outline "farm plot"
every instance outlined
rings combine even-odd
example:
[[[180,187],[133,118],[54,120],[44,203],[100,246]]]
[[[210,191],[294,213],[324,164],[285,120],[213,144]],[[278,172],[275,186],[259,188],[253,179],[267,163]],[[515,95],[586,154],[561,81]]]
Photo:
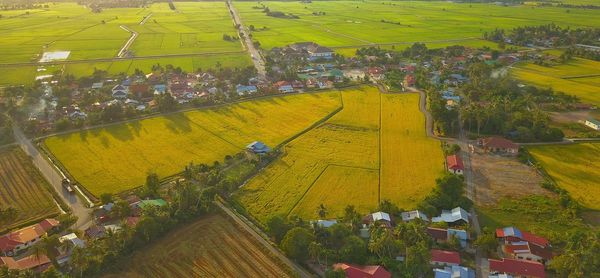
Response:
[[[575,58],[573,61],[566,64],[553,66],[549,67],[536,65],[531,63],[523,64],[512,70],[512,74],[517,78],[527,83],[537,86],[546,88],[550,87],[557,91],[576,96],[582,101],[596,105],[600,105],[600,81],[599,77],[585,77],[589,75],[599,74],[600,62],[585,59]]]
[[[600,175],[597,170],[600,169],[600,144],[594,143],[583,143],[585,144],[565,145],[556,145],[534,146],[530,147],[529,151],[561,188],[567,190],[571,196],[577,200],[584,206],[590,209],[600,210],[600,204],[597,200],[600,195]]]
[[[504,7],[492,4],[415,1],[385,2],[371,1],[315,1],[311,3],[276,1],[248,2],[238,2],[233,3],[240,13],[246,27],[252,25],[257,29],[253,33],[253,38],[259,41],[262,47],[267,49],[301,41],[313,41],[326,46],[335,47],[365,46],[371,43],[384,44],[393,44],[401,46],[416,42],[432,43],[436,47],[458,44],[477,46],[483,45],[480,39],[483,32],[499,28],[510,29],[518,26],[547,24],[554,23],[558,25],[575,27],[600,26],[599,22],[593,19],[600,17],[600,11],[577,9],[571,9],[570,13],[566,13],[565,9],[553,7],[534,7],[523,5]],[[273,11],[295,14],[299,19],[278,18],[267,16],[263,11],[261,4]]]
[[[0,208],[4,209],[11,208],[16,209],[16,217],[11,219],[6,222],[0,222],[0,231],[14,228],[25,224],[31,222],[58,214],[59,210],[53,199],[49,191],[49,186],[42,176],[33,165],[28,157],[19,148],[0,149]]]
[[[444,170],[443,156],[439,141],[427,137],[424,129],[425,125],[425,116],[418,110],[419,100],[418,94],[403,95],[391,94],[393,95],[382,95],[381,112],[381,198],[392,200],[401,207],[409,208],[413,207],[427,195],[435,187],[435,179],[439,177]]]
[[[266,250],[256,239],[232,222],[228,217],[221,214],[214,214],[205,217],[193,223],[174,231],[144,250],[137,252],[131,257],[131,261],[123,271],[108,277],[247,277],[292,277],[288,269],[282,267],[283,263]]]
[[[168,54],[187,54],[205,52],[242,51],[240,41],[223,41],[223,35],[237,36],[237,32],[234,26],[225,2],[176,2],[177,10],[170,10],[168,3],[154,3],[144,13],[153,15],[143,24],[133,24],[127,26],[138,32],[139,36],[134,42],[131,49],[136,56]]]
[[[222,161],[224,156],[234,154],[244,149],[247,144],[259,139],[273,148],[292,136],[302,131],[335,110],[340,106],[339,94],[334,92],[320,94],[283,96],[245,102],[211,109],[206,109],[174,114],[63,135],[52,137],[45,140],[45,145],[75,179],[96,196],[106,192],[115,193],[139,186],[143,183],[148,172],[154,171],[163,178],[181,171],[191,161],[197,163],[211,163],[215,161]]]
[[[418,95],[407,94],[399,95],[381,95],[374,87],[364,87],[360,89],[342,91],[343,109],[326,122],[284,146],[281,157],[248,182],[235,198],[254,216],[262,222],[272,215],[297,215],[309,220],[317,217],[317,207],[322,203],[327,209],[329,217],[341,216],[346,205],[354,205],[360,213],[366,213],[376,208],[380,200],[387,199],[405,208],[411,208],[430,192],[443,168],[443,160],[439,144],[434,140],[425,137],[424,120],[418,109]],[[388,118],[385,123],[382,118],[382,128],[380,128],[380,117]]]

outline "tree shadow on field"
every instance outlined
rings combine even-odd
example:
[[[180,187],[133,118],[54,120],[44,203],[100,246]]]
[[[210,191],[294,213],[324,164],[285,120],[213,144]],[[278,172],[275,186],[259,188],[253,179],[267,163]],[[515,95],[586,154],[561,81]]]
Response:
[[[128,125],[131,131],[134,133],[135,137],[139,137],[140,135],[140,131],[142,127],[140,121],[135,121],[128,124]]]
[[[176,114],[172,114],[164,117],[168,121],[165,125],[167,129],[168,129],[173,133],[177,134],[184,133],[190,133],[192,130],[191,125],[191,121],[186,114],[182,113],[178,113]]]

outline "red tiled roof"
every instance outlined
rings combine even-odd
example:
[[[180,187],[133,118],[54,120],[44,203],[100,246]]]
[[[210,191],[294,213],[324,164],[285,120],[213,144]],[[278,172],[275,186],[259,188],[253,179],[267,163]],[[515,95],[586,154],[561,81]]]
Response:
[[[441,250],[436,249],[432,249],[431,252],[431,258],[432,262],[440,262],[445,263],[460,264],[460,255],[458,252]]]
[[[127,226],[132,227],[134,227],[140,222],[141,218],[136,216],[132,216],[134,217],[127,217],[126,222]]]
[[[544,238],[530,233],[525,231],[522,231],[522,239],[531,243],[532,243],[545,247],[549,245],[549,241],[548,240]]]
[[[12,250],[17,246],[23,243],[12,239],[7,235],[4,236],[0,237],[0,251],[2,251],[4,253]]]
[[[525,276],[530,277],[545,278],[546,276],[543,264],[536,262],[531,261],[510,259],[505,258],[500,260],[489,259],[490,271],[504,273],[508,274]]]
[[[553,255],[550,249],[539,246],[535,244],[528,244],[530,252],[535,255],[540,257],[546,260],[552,259]]]
[[[372,265],[365,266],[355,265],[343,263],[338,263],[333,266],[334,270],[342,270],[346,273],[346,277],[351,278],[390,278],[391,275],[384,267],[377,265],[370,266]]]
[[[58,226],[59,226],[60,222],[57,220],[50,218],[49,218],[40,222],[39,224],[46,232]]]
[[[447,230],[445,229],[437,228],[427,227],[427,233],[432,237],[435,239],[440,240],[447,240],[448,236],[447,235]]]
[[[509,149],[518,149],[519,146],[511,141],[507,139],[501,137],[495,136],[491,136],[493,137],[484,138],[482,141],[483,146],[486,147],[500,148]]]
[[[11,257],[0,257],[0,266],[6,265],[8,269],[25,270],[37,268],[46,265],[50,264],[50,261],[48,257],[44,255],[40,255],[38,259],[35,255],[30,255],[19,260],[15,260]]]
[[[446,158],[447,162],[448,168],[454,170],[464,170],[464,165],[461,158],[459,156],[455,155],[451,155]]]

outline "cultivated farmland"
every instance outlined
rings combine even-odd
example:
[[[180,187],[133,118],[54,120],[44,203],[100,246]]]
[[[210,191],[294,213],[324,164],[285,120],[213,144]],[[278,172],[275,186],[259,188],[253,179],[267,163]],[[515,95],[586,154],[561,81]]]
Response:
[[[154,64],[171,64],[186,71],[194,71],[198,69],[216,68],[217,62],[224,67],[243,67],[251,64],[249,55],[243,51],[240,41],[223,41],[223,34],[235,35],[236,32],[224,2],[177,2],[175,11],[169,9],[168,3],[155,3],[146,8],[117,8],[105,9],[99,13],[94,13],[87,7],[73,3],[50,3],[47,8],[33,10],[1,11],[3,16],[0,20],[0,34],[3,38],[0,42],[0,63],[18,63],[38,61],[42,52],[53,51],[71,51],[68,60],[78,60],[82,63],[71,64],[52,67],[45,67],[45,71],[36,74],[36,67],[29,65],[0,66],[0,75],[4,77],[5,72],[9,77],[0,79],[0,85],[9,84],[31,84],[36,75],[52,74],[56,71],[63,71],[78,77],[91,74],[94,69],[105,70],[112,74],[132,73],[136,68],[148,72]],[[130,47],[129,56],[154,56],[146,59],[114,59],[131,35],[121,25],[140,34]],[[104,61],[86,61],[90,59],[113,59]],[[174,57],[168,55],[183,55]],[[149,18],[142,23],[145,17]]]
[[[598,70],[600,67],[600,62],[579,58],[575,58],[574,60],[566,64],[557,65],[549,67],[527,63],[519,66],[512,71],[513,75],[523,81],[530,84],[542,87],[550,87],[555,90],[579,97],[582,102],[593,103],[591,104],[600,105],[600,79]]]
[[[436,47],[459,44],[475,47],[480,47],[491,43],[480,40],[483,32],[499,28],[510,29],[517,26],[538,25],[553,23],[563,26],[579,27],[600,26],[600,22],[596,20],[600,15],[599,10],[571,9],[569,14],[564,8],[548,7],[533,7],[526,5],[504,7],[488,3],[458,3],[431,1],[394,1],[390,2],[370,1],[315,1],[311,3],[277,1],[247,2],[234,2],[246,26],[254,25],[257,29],[253,34],[253,38],[261,42],[262,47],[267,49],[301,41],[313,41],[323,45],[343,50],[376,43],[403,47],[416,42],[426,42]],[[297,15],[300,19],[291,19],[271,17],[262,12],[261,5],[265,5],[271,10]]]
[[[600,169],[600,144],[594,143],[583,143],[585,144],[563,145],[550,145],[529,147],[529,151],[534,157],[557,183],[561,187],[568,191],[572,197],[588,208],[598,210],[600,209],[600,204],[597,200],[600,195],[600,174],[597,169]]]
[[[17,210],[16,217],[6,222],[0,222],[0,231],[13,228],[51,216],[58,214],[59,210],[57,206],[54,202],[47,183],[22,150],[18,148],[9,148],[0,150],[0,208],[5,209],[11,207]]]
[[[297,215],[307,219],[312,219],[316,217],[318,205],[324,204],[328,211],[328,217],[341,216],[346,205],[353,205],[361,212],[367,212],[377,207],[378,202],[383,199],[389,199],[403,208],[411,208],[426,195],[430,192],[443,168],[443,160],[439,144],[434,140],[425,137],[424,118],[418,110],[418,94],[382,95],[374,87],[364,87],[360,89],[342,91],[343,110],[321,125],[284,146],[281,157],[248,182],[236,198],[253,215],[262,222],[274,214]],[[384,155],[380,160],[380,152],[390,152]],[[380,117],[386,118],[385,124]],[[398,144],[396,146],[383,144]],[[380,129],[380,120],[383,125]]]
[[[316,94],[275,97],[239,103],[220,107],[173,114],[74,133],[52,137],[45,140],[45,145],[75,179],[96,196],[106,192],[115,193],[142,185],[148,172],[155,171],[159,176],[164,177],[180,172],[189,162],[210,164],[214,161],[222,161],[225,155],[232,155],[244,149],[246,145],[256,140],[264,141],[269,146],[274,147],[307,128],[339,107],[340,101],[338,92]]]
[[[131,257],[131,261],[123,272],[111,276],[114,277],[249,277],[291,277],[288,270],[282,267],[282,263],[264,248],[256,239],[234,224],[230,218],[221,214],[213,214],[172,232],[148,248],[136,253]]]

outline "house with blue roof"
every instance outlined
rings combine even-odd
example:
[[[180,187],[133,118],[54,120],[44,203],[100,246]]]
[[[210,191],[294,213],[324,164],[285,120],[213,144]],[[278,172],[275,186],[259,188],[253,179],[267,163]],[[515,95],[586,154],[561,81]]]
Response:
[[[158,85],[154,85],[154,95],[160,95],[164,94],[167,90],[167,86],[164,84],[156,84]]]
[[[475,278],[475,271],[472,269],[458,265],[454,265],[450,267],[445,267],[444,269],[440,269],[438,268],[434,269],[434,278]]]
[[[243,96],[255,93],[257,92],[257,87],[253,85],[247,85],[249,86],[238,84],[236,87],[236,92],[239,96]]]
[[[246,146],[246,150],[256,154],[263,155],[271,151],[271,150],[267,145],[262,142],[258,141],[255,141]]]

